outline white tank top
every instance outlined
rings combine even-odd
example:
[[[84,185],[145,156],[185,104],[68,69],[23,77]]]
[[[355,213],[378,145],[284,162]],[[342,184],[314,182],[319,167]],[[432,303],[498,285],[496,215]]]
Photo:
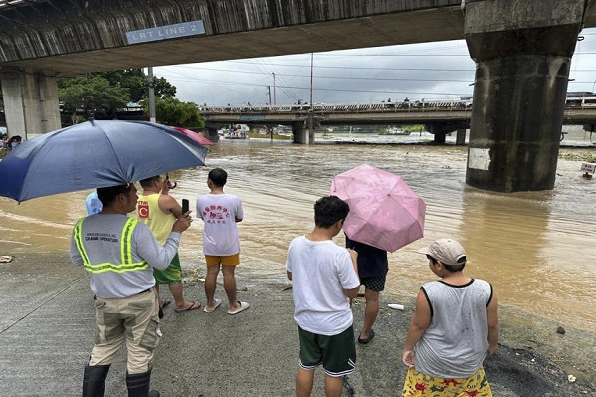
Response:
[[[450,285],[442,281],[437,281],[425,284],[421,288],[426,295],[431,308],[431,322],[425,333],[415,347],[414,361],[416,370],[431,376],[441,378],[467,378],[474,374],[481,366],[487,354],[488,344],[487,306],[492,298],[492,286],[485,281],[472,279],[467,285],[459,286]]]

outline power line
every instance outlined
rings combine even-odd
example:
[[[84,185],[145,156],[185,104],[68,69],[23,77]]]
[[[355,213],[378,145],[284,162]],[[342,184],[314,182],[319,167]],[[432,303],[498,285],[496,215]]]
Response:
[[[418,79],[412,78],[389,78],[367,77],[330,76],[325,76],[315,75],[314,78],[319,79],[331,79],[354,80],[381,81],[424,81],[447,82],[465,82],[469,83],[470,79],[461,80],[451,79],[436,79],[422,78]],[[250,74],[255,74],[267,76],[271,75],[272,72],[247,71],[243,70],[241,71],[214,69],[201,68],[200,70],[210,70],[229,73]],[[275,73],[276,76],[282,76],[306,78],[310,78],[310,76],[304,75],[289,74],[279,73]],[[169,66],[167,70],[171,70]],[[194,78],[189,76],[185,77]],[[181,75],[181,73],[175,73]]]
[[[427,72],[425,71],[434,72],[475,72],[475,69],[431,69],[409,68],[379,68],[357,67],[314,66],[314,69],[330,69],[353,70],[363,70],[372,71],[376,70],[381,71],[406,71]],[[196,70],[204,70],[235,73],[254,74],[260,74],[269,75],[272,73],[267,71],[260,72],[241,70],[234,70],[217,68],[195,67],[183,66],[177,65],[175,66],[167,66],[168,69],[175,68],[182,68]],[[293,67],[298,67],[303,68],[302,66],[292,65],[276,64],[276,66]],[[293,76],[297,76],[293,74],[291,75],[281,73],[278,75]],[[259,66],[253,63],[245,62],[248,64]],[[234,63],[240,63],[239,61]]]
[[[343,89],[323,88],[318,88],[312,87],[313,91],[336,92],[368,93],[391,94],[396,94],[394,93],[413,95],[411,94],[424,95],[437,95],[458,96],[469,95],[469,93],[464,94],[450,93],[426,92],[399,91],[389,90],[378,91],[378,90]],[[297,90],[310,90],[310,87],[286,86],[280,86],[277,88],[283,88]],[[245,85],[263,87],[263,84],[242,83]],[[219,82],[222,84],[238,84],[240,83],[226,82]],[[176,79],[172,79],[172,81],[176,81]]]

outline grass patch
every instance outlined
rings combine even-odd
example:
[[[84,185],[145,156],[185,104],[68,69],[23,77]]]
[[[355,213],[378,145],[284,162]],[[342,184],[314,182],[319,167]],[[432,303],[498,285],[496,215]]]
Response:
[[[246,135],[250,138],[263,138],[270,139],[271,135],[267,133],[260,133],[252,131],[248,131]],[[278,140],[291,140],[293,136],[289,135],[283,135],[276,133],[273,134],[273,139]]]
[[[594,154],[582,153],[576,153],[567,152],[563,153],[560,153],[559,156],[560,158],[571,161],[581,161],[591,163],[596,163],[596,155]]]

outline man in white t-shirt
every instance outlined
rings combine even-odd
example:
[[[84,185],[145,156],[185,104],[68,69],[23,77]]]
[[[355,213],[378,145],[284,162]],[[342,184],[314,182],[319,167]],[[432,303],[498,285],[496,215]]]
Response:
[[[341,397],[343,385],[343,376],[351,374],[354,370],[356,358],[352,313],[349,300],[356,297],[360,286],[357,265],[357,253],[353,250],[343,248],[331,241],[341,230],[349,209],[348,204],[334,195],[320,198],[314,205],[315,219],[315,227],[311,233],[296,238],[290,243],[286,264],[287,274],[293,285],[294,317],[299,327],[299,367],[296,377],[296,397],[310,397],[314,380],[314,370],[321,363],[326,373],[325,382],[326,397]]]
[[[238,314],[249,307],[249,303],[237,300],[235,273],[235,267],[240,264],[240,244],[238,231],[236,223],[241,222],[244,216],[241,200],[236,196],[224,193],[224,186],[227,181],[227,172],[219,167],[209,171],[207,183],[211,193],[197,197],[196,205],[197,215],[204,221],[203,238],[203,251],[207,266],[207,274],[205,280],[205,294],[208,301],[203,310],[208,313],[213,312],[221,303],[221,299],[215,298],[217,277],[221,268],[223,274],[224,286],[229,302],[228,314]]]

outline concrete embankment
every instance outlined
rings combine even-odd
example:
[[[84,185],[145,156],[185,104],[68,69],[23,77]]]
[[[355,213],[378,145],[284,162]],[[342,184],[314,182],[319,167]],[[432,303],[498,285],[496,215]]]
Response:
[[[297,329],[292,316],[292,293],[283,268],[269,271],[253,271],[249,260],[238,272],[239,299],[250,302],[251,308],[235,316],[227,315],[227,302],[210,315],[200,310],[176,314],[171,305],[166,307],[162,325],[163,337],[155,355],[152,385],[166,397],[202,396],[206,397],[293,396],[298,349]],[[12,262],[0,265],[0,302],[3,313],[0,319],[0,382],[5,396],[79,396],[81,392],[82,372],[94,340],[94,308],[85,271],[70,264],[67,252],[42,255],[18,255]],[[570,329],[563,335],[556,333],[556,324],[501,307],[501,346],[497,354],[486,361],[486,371],[495,396],[556,397],[595,395],[594,371],[596,360],[594,352],[594,335]],[[406,368],[401,362],[401,351],[413,309],[413,301],[400,301],[406,306],[403,311],[388,308],[387,303],[398,303],[390,294],[384,292],[381,296],[381,312],[375,325],[376,337],[371,343],[357,347],[357,370],[345,382],[345,396],[378,397],[400,395]],[[112,366],[108,378],[106,396],[126,396],[124,379],[125,356],[123,351]],[[189,282],[184,291],[187,299],[206,303],[201,282]],[[354,302],[355,329],[361,326],[364,302],[360,298]],[[313,396],[323,396],[323,372],[317,370]],[[578,378],[573,384],[567,380],[570,373]],[[218,286],[217,296],[224,298],[223,287]]]

